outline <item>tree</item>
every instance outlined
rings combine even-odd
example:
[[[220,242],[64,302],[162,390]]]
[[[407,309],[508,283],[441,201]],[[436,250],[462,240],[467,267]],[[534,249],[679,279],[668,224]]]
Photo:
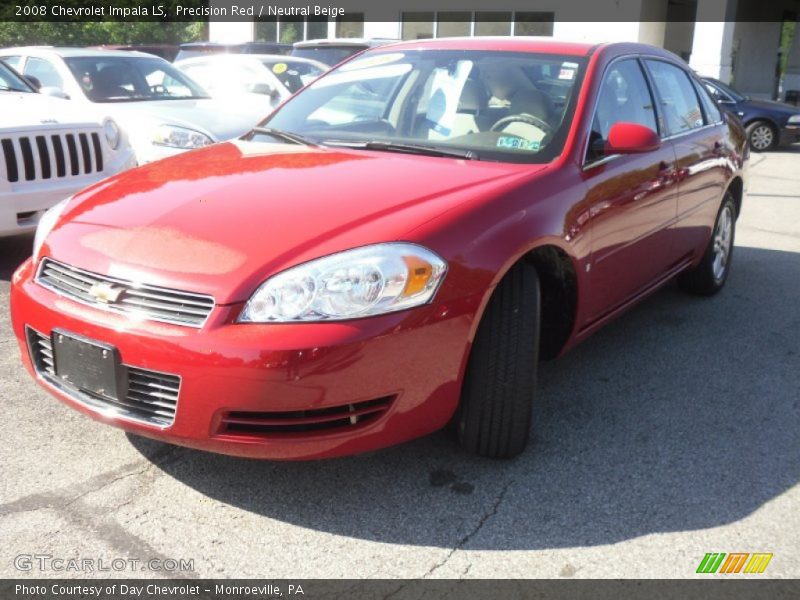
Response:
[[[82,22],[0,22],[0,47],[33,45],[85,46],[109,44],[115,45],[128,44],[152,44],[156,43],[175,44],[201,40],[207,36],[207,23],[201,22],[112,21]]]

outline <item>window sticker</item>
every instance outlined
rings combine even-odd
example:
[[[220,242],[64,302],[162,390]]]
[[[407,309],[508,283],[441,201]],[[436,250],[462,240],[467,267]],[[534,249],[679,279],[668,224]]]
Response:
[[[286,72],[288,67],[286,63],[276,63],[273,67],[272,69],[273,73],[277,74],[281,74],[285,72]]]
[[[354,60],[340,68],[339,71],[350,71],[389,64],[405,57],[404,53],[386,53]]]
[[[540,149],[540,141],[536,140],[529,140],[512,136],[500,136],[497,141],[496,147],[502,148],[538,152]]]
[[[426,115],[427,126],[440,135],[449,136],[451,132],[463,88],[473,66],[472,61],[463,60],[458,62],[455,68],[438,68],[434,71],[431,89],[431,94]]]
[[[559,72],[558,79],[561,80],[568,80],[568,81],[573,79],[575,75],[575,70],[570,68],[562,67]]]

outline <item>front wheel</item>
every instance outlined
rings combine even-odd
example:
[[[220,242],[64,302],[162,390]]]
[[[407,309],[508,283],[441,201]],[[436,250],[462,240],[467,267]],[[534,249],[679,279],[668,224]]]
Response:
[[[478,455],[493,458],[510,458],[522,452],[528,442],[534,396],[539,346],[540,294],[539,282],[535,268],[528,263],[519,263],[509,271],[494,291],[478,328],[469,359],[456,426],[460,445],[467,450]]]
[[[719,210],[712,237],[707,247],[702,260],[698,266],[693,269],[682,274],[678,279],[679,285],[687,292],[699,295],[710,296],[715,294],[722,289],[727,279],[730,269],[734,246],[736,215],[736,210],[733,197],[727,192]]]
[[[774,126],[765,121],[757,121],[747,126],[747,134],[750,146],[755,152],[764,152],[772,150],[777,146],[778,140],[778,133]]]

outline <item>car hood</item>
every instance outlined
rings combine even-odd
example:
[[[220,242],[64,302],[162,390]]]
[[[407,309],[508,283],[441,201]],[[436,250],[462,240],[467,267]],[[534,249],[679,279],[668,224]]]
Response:
[[[769,100],[755,99],[749,99],[742,103],[754,108],[776,112],[787,115],[796,114],[800,114],[800,107],[798,107],[783,103]]]
[[[45,252],[60,261],[111,276],[200,293],[212,294],[220,305],[245,300],[266,277],[297,264],[343,250],[372,243],[404,239],[407,233],[464,200],[488,193],[547,167],[543,165],[516,165],[354,150],[245,142],[232,142],[186,153],[117,175],[78,194],[46,241]]]
[[[70,101],[34,93],[1,92],[0,97],[0,129],[7,131],[17,131],[31,128],[54,127],[61,125],[98,125],[102,115],[93,114],[87,109],[76,106]]]
[[[259,98],[251,94],[244,94],[240,97],[221,99],[210,98],[206,99],[167,100],[133,102],[109,103],[102,104],[134,138],[140,131],[149,138],[153,133],[148,129],[163,124],[177,125],[190,128],[209,135],[215,141],[224,141],[239,137],[250,130],[273,110],[268,97]]]

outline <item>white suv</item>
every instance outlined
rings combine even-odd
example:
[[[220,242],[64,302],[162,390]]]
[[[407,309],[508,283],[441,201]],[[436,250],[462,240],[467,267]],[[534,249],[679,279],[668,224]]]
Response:
[[[128,142],[113,120],[101,119],[84,109],[77,109],[69,101],[40,94],[24,79],[0,60],[0,237],[14,235],[34,230],[45,210],[77,191],[119,171],[135,166],[135,158]]]

